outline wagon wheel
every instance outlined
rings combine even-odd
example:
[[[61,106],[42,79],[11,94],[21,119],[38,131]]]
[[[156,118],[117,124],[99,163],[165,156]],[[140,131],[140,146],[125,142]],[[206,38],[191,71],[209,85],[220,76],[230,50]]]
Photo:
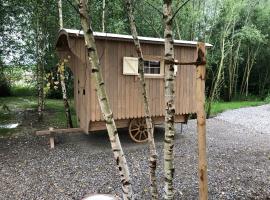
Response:
[[[133,141],[137,142],[138,143],[142,143],[147,141],[148,139],[148,135],[146,122],[145,118],[141,118],[139,119],[132,119],[129,125],[129,134]]]

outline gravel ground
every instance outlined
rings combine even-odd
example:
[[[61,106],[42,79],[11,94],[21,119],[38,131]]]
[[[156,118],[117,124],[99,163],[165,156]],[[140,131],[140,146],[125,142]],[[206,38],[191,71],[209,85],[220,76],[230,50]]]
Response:
[[[117,195],[121,195],[118,175],[115,167],[106,132],[100,132],[90,135],[77,134],[69,135],[63,135],[59,137],[60,142],[53,151],[49,149],[46,138],[31,136],[0,140],[0,200],[19,199],[28,200],[32,199],[61,200],[76,199],[80,200],[86,195],[92,193],[111,193]],[[255,107],[226,112],[216,118],[208,119],[207,124],[209,191],[209,199],[217,200],[230,199],[270,199],[270,143],[269,125],[269,114],[261,107]],[[192,120],[184,127],[183,134],[180,134],[180,125],[177,125],[177,132],[175,148],[175,177],[176,199],[198,199],[197,152],[196,121]],[[134,192],[139,200],[150,199],[149,190],[147,160],[148,148],[146,144],[134,144],[128,136],[126,130],[121,130],[120,136],[130,168]],[[162,193],[163,176],[162,163],[162,153],[164,132],[163,127],[155,129],[155,134],[159,156],[158,171],[159,192]],[[242,117],[252,118],[252,124],[256,124],[256,129],[251,129],[249,124],[243,123]],[[233,122],[226,122],[231,118]],[[269,110],[269,105],[264,108]],[[249,113],[246,109],[251,109]]]
[[[265,105],[254,107],[250,107],[232,110],[224,112],[218,115],[216,118],[219,119],[236,124],[242,125],[249,128],[253,129],[262,133],[266,133],[270,134],[270,104],[266,105]]]

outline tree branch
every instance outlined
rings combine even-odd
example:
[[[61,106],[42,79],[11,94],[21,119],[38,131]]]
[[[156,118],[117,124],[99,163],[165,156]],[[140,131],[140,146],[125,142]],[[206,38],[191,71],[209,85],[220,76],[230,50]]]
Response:
[[[173,20],[179,11],[191,0],[186,0],[176,11],[173,15],[171,19],[172,20]]]
[[[149,5],[161,14],[163,15],[163,12],[161,11],[156,7],[147,1],[145,2]]]
[[[70,6],[73,7],[75,11],[79,14],[80,14],[80,13],[77,7],[75,5],[74,6],[70,0],[65,0],[69,3],[68,4],[72,5]]]

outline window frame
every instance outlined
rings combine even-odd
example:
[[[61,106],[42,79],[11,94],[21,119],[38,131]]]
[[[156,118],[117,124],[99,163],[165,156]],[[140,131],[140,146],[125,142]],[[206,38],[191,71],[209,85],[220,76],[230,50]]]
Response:
[[[158,74],[145,73],[144,76],[145,74],[145,78],[164,78],[164,61],[161,56],[145,55],[144,56],[144,61],[155,62],[159,62],[160,64],[160,73]]]

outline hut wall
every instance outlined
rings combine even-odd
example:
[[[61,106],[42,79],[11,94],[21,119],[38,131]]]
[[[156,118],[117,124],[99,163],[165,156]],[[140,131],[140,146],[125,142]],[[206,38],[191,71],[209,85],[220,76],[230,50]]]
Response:
[[[96,43],[101,64],[101,68],[110,104],[116,120],[144,117],[144,113],[143,102],[141,97],[140,84],[138,77],[133,75],[123,75],[123,57],[137,57],[133,42],[97,39]],[[70,62],[71,68],[74,74],[74,97],[77,116],[81,127],[88,131],[89,123],[103,120],[99,106],[93,79],[91,79],[90,66],[87,56],[83,38],[74,37],[70,37],[70,46],[72,53]],[[182,66],[178,68],[176,78],[176,114],[181,115],[195,112],[195,96],[196,70],[195,66]],[[153,117],[164,116],[164,76],[157,78],[146,78],[147,91],[150,99],[150,110]],[[194,61],[196,52],[196,47],[182,46],[175,46],[175,58],[183,62]],[[142,47],[144,55],[158,56],[162,56],[164,52],[164,46],[160,44],[153,44],[143,43]]]

